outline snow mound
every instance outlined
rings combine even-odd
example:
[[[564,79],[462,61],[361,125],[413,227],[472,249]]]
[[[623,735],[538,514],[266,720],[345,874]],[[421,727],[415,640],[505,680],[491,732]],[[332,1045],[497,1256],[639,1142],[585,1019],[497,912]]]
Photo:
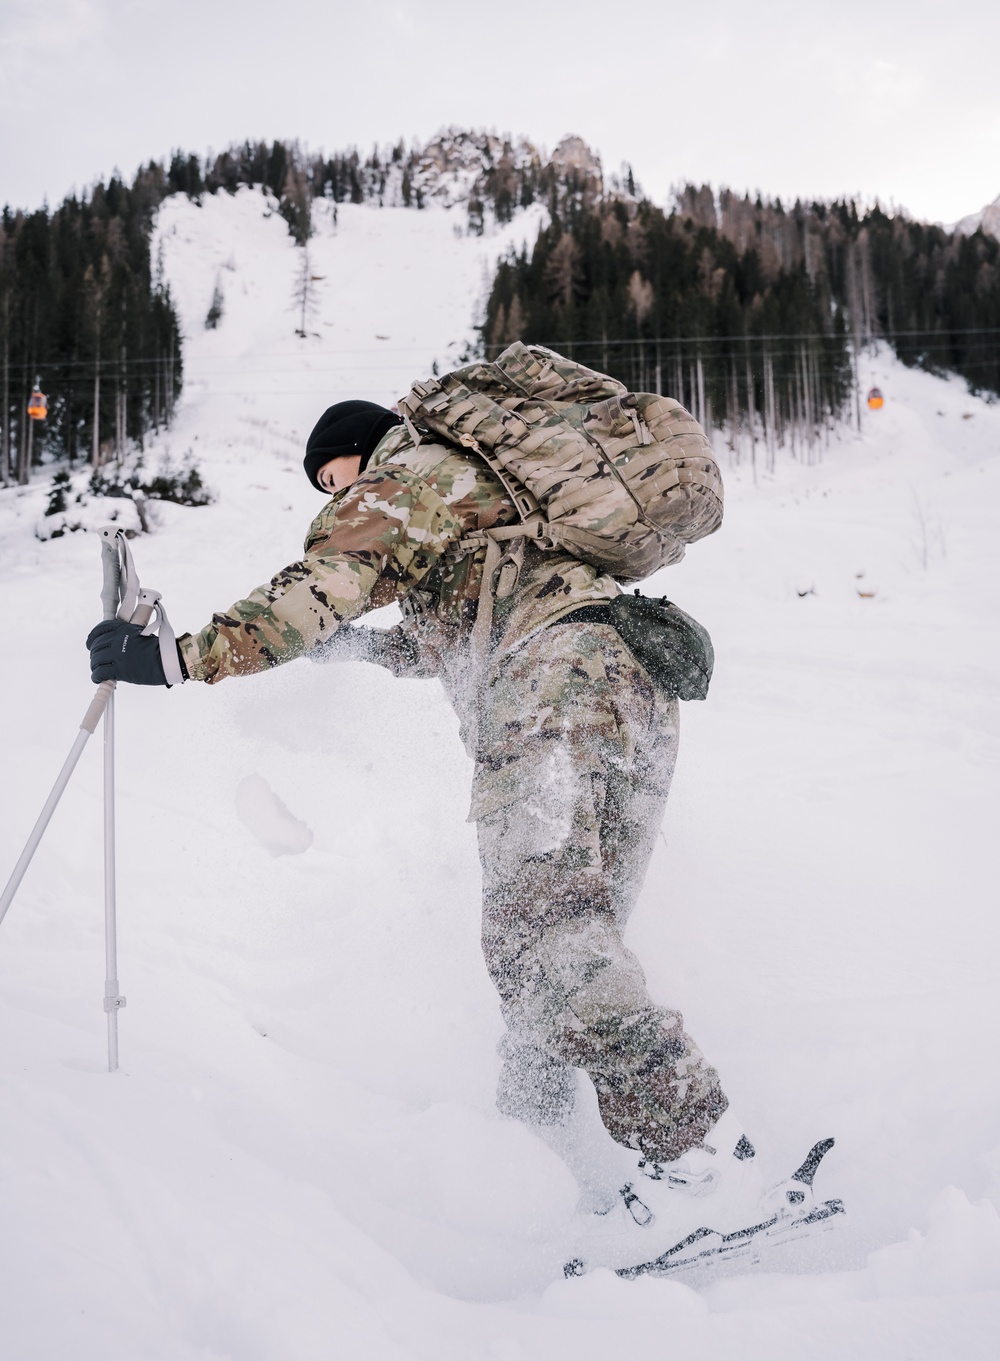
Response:
[[[238,818],[259,844],[273,856],[304,853],[313,842],[313,834],[306,824],[294,816],[272,790],[265,779],[258,774],[245,776],[237,788],[235,804]]]

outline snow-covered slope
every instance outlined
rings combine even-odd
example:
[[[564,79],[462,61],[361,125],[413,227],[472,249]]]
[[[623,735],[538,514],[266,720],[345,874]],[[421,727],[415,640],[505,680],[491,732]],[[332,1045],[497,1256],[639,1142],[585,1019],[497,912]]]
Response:
[[[88,750],[0,935],[3,1356],[22,1361],[307,1361],[332,1358],[607,1358],[983,1358],[993,1355],[1000,1302],[1000,1118],[996,802],[1000,738],[996,701],[1000,410],[881,354],[861,377],[886,392],[887,405],[808,468],[781,456],[773,480],[730,467],[725,527],[652,583],[707,622],[719,654],[710,702],[684,708],[681,760],[664,831],[630,934],[658,998],[678,1004],[717,1066],[770,1174],[782,1175],[816,1137],[837,1135],[820,1190],[848,1201],[849,1221],[808,1257],[717,1282],[559,1280],[560,1244],[576,1199],[570,1175],[543,1146],[492,1108],[501,1018],[479,954],[475,830],[465,822],[469,770],[451,713],[433,682],[395,682],[375,667],[295,664],[247,682],[118,696],[121,1071],[104,1072],[100,755]],[[342,206],[309,247],[317,304],[301,339],[292,296],[302,257],[258,194],[172,201],[162,208],[163,261],[188,331],[185,403],[147,460],[193,452],[219,499],[203,510],[160,507],[158,532],[133,544],[144,581],[161,589],[176,627],[194,629],[295,556],[320,500],[300,473],[301,441],[325,404],[351,394],[388,402],[465,340],[489,257],[535,233],[538,218],[520,215],[504,234],[470,239],[452,214]],[[100,555],[93,535],[36,540],[44,488],[2,491],[4,786],[0,874],[14,861],[76,730],[90,691],[82,638],[99,613]],[[225,296],[220,328],[202,327],[217,278]]]

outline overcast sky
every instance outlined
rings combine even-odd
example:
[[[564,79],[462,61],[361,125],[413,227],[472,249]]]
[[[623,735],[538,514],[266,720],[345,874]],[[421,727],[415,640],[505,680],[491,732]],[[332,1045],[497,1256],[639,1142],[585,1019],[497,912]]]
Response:
[[[448,123],[523,133],[550,150],[565,132],[577,132],[601,153],[607,171],[628,159],[645,191],[662,203],[673,183],[689,180],[789,197],[855,194],[901,205],[919,217],[950,222],[1000,195],[1000,4],[995,0],[683,0],[561,0],[505,0],[489,5],[459,0],[0,0],[0,202],[35,208],[118,168],[127,173],[178,146],[200,152],[246,138],[291,138],[328,150],[428,137]]]

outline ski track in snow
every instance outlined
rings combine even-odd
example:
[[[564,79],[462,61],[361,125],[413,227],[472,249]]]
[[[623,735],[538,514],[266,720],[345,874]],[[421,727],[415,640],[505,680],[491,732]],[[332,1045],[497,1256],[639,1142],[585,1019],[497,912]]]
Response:
[[[716,1065],[770,1175],[786,1175],[817,1137],[837,1136],[816,1189],[848,1203],[844,1229],[755,1271],[710,1280],[559,1279],[560,1243],[576,1199],[569,1173],[532,1135],[493,1110],[500,1014],[478,950],[478,868],[456,721],[434,682],[395,682],[377,667],[294,664],[250,681],[164,692],[128,688],[117,701],[121,1071],[105,1073],[99,738],[86,753],[0,934],[2,1355],[10,1360],[303,1361],[318,1358],[719,1358],[983,1358],[994,1355],[1000,1283],[996,796],[1000,733],[996,702],[1000,413],[952,381],[907,370],[884,352],[865,360],[862,386],[881,385],[888,403],[808,466],[779,451],[775,477],[728,464],[724,529],[651,582],[708,624],[719,658],[709,703],[683,706],[681,758],[664,830],[630,934],[657,998],[676,1004]],[[336,230],[325,209],[309,251],[317,302],[303,341],[292,294],[301,256],[259,193],[162,207],[163,262],[187,330],[185,396],[173,428],[152,442],[147,464],[191,450],[220,499],[204,510],[160,506],[156,533],[132,544],[143,581],[160,589],[176,629],[194,629],[295,557],[320,501],[299,470],[303,439],[324,405],[350,395],[390,402],[464,342],[490,258],[538,231],[537,211],[480,240],[456,235],[459,213],[341,206]],[[90,699],[83,637],[99,615],[100,551],[92,533],[37,541],[49,479],[0,493],[4,625],[2,878],[16,859]],[[217,278],[225,296],[220,328],[202,327]]]

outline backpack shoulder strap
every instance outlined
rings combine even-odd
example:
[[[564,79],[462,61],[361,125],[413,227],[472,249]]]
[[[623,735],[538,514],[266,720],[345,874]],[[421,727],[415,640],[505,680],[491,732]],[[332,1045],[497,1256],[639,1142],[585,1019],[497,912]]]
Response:
[[[505,468],[491,451],[483,449],[473,435],[467,433],[459,436],[461,445],[484,460],[507,490],[521,523],[477,532],[460,540],[458,547],[472,553],[486,547],[483,578],[471,640],[474,665],[480,670],[489,650],[495,600],[508,598],[516,588],[522,570],[525,544],[529,539],[542,548],[556,548],[558,534],[531,492]]]

